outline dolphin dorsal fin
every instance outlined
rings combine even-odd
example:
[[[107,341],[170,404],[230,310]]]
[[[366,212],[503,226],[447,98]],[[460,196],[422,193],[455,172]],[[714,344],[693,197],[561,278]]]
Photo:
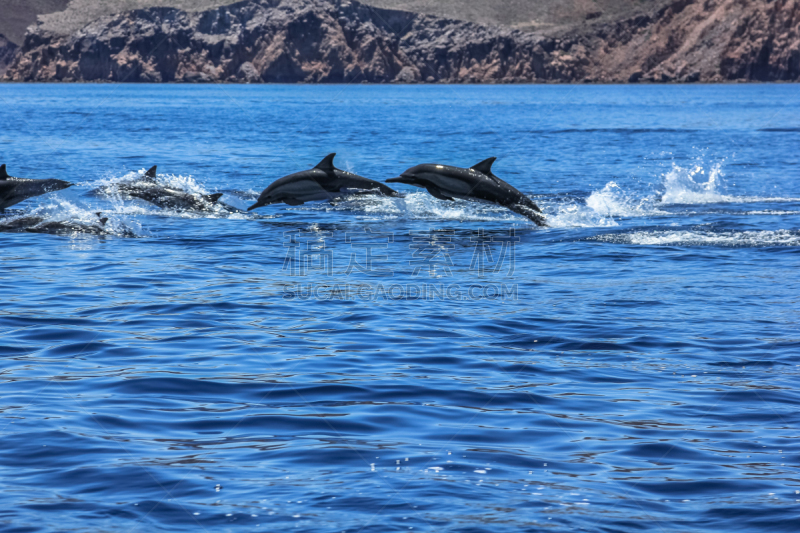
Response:
[[[105,226],[107,221],[110,220],[106,217],[102,217],[102,212],[96,212],[98,213],[94,213],[98,216],[101,226]]]
[[[491,168],[493,164],[496,160],[496,157],[491,157],[471,167],[471,169],[482,173],[488,176],[492,175],[491,174]]]
[[[145,174],[144,177],[155,179],[157,175],[157,165],[153,165]]]
[[[204,199],[210,203],[216,203],[223,195],[223,193],[213,193],[215,194],[211,194],[203,196]]]
[[[314,167],[324,171],[331,171],[335,169],[333,164],[333,160],[336,154],[337,153],[331,153],[324,158],[319,164]]]
[[[2,164],[4,165],[0,165],[0,180],[4,180],[10,177],[7,173],[6,168],[6,164]]]

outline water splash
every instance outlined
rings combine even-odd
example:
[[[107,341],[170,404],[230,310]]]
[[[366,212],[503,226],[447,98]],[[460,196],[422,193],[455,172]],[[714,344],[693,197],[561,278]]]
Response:
[[[690,168],[685,168],[673,163],[672,169],[663,175],[662,179],[664,188],[664,192],[660,199],[661,204],[705,204],[710,203],[733,202],[737,201],[736,197],[724,194],[719,190],[722,184],[723,173],[721,163],[715,163],[708,172],[708,180],[699,182],[699,178],[706,175],[706,170],[702,165],[698,164]]]
[[[620,218],[670,216],[683,215],[696,215],[696,211],[688,212],[682,211],[674,206],[727,203],[788,202],[797,201],[797,198],[747,196],[736,196],[725,193],[724,174],[722,170],[722,163],[716,163],[707,170],[701,163],[685,168],[673,163],[672,169],[660,176],[660,182],[657,186],[664,192],[657,193],[646,190],[626,190],[615,181],[608,182],[601,190],[591,192],[585,200],[574,198],[555,204],[543,206],[548,218],[548,224],[554,227],[605,227],[616,226]],[[746,214],[788,214],[793,213],[788,211],[754,211]]]

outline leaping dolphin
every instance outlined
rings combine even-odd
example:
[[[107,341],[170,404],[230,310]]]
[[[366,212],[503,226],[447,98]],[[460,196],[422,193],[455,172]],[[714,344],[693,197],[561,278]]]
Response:
[[[58,234],[73,234],[78,233],[101,236],[114,234],[127,237],[136,237],[135,233],[124,227],[113,233],[107,227],[108,218],[101,213],[96,213],[98,220],[94,223],[86,222],[79,220],[53,220],[41,215],[26,215],[16,218],[0,221],[0,231]]]
[[[130,197],[142,199],[159,207],[183,211],[213,211],[216,205],[230,212],[240,212],[239,209],[219,201],[224,193],[219,193],[204,195],[174,189],[161,185],[157,180],[157,165],[150,168],[143,176],[141,180],[130,183],[114,184],[97,190],[106,195],[116,192]]]
[[[491,157],[468,169],[438,164],[423,164],[408,169],[399,177],[388,179],[386,183],[403,183],[427,189],[430,194],[438,199],[452,201],[456,198],[473,201],[487,202],[505,207],[528,218],[540,226],[546,226],[545,217],[538,206],[526,196],[515,188],[492,173],[491,168],[496,158]]]
[[[399,193],[382,183],[336,168],[333,163],[336,153],[331,153],[312,169],[296,173],[280,178],[268,186],[261,194],[256,203],[249,207],[248,211],[261,207],[277,203],[285,203],[291,206],[301,205],[306,202],[317,201],[330,201],[349,194],[379,194],[392,197],[399,197]]]
[[[12,206],[25,200],[37,196],[56,191],[65,189],[73,185],[71,183],[57,179],[32,179],[13,177],[8,175],[5,164],[0,165],[0,213],[4,212],[5,208]]]

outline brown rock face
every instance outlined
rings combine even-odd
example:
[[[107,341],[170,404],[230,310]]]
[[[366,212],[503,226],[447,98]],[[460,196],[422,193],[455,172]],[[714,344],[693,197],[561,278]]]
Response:
[[[29,34],[5,78],[17,81],[238,82],[334,83],[369,82],[481,82],[591,81],[602,82],[763,80],[797,80],[800,75],[800,0],[679,0],[655,12],[611,23],[600,23],[552,37],[398,11],[375,9],[354,1],[296,0],[251,0],[202,12],[187,12],[171,8],[149,8],[101,18],[68,37],[52,34],[40,29]]]
[[[798,80],[800,76],[800,1],[792,0],[679,0],[647,16],[641,16],[597,27],[593,32],[574,37],[568,46],[572,49],[583,47],[587,52],[583,55],[589,63],[585,75],[599,81],[625,81],[637,79],[644,81],[763,81]]]

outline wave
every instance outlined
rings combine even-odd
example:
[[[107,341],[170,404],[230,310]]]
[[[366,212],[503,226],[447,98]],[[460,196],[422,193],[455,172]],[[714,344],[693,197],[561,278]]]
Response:
[[[664,246],[668,245],[687,246],[757,247],[782,246],[800,246],[800,231],[782,230],[742,231],[684,230],[660,230],[607,234],[591,237],[585,240],[589,240],[616,244],[627,244],[651,246]]]

